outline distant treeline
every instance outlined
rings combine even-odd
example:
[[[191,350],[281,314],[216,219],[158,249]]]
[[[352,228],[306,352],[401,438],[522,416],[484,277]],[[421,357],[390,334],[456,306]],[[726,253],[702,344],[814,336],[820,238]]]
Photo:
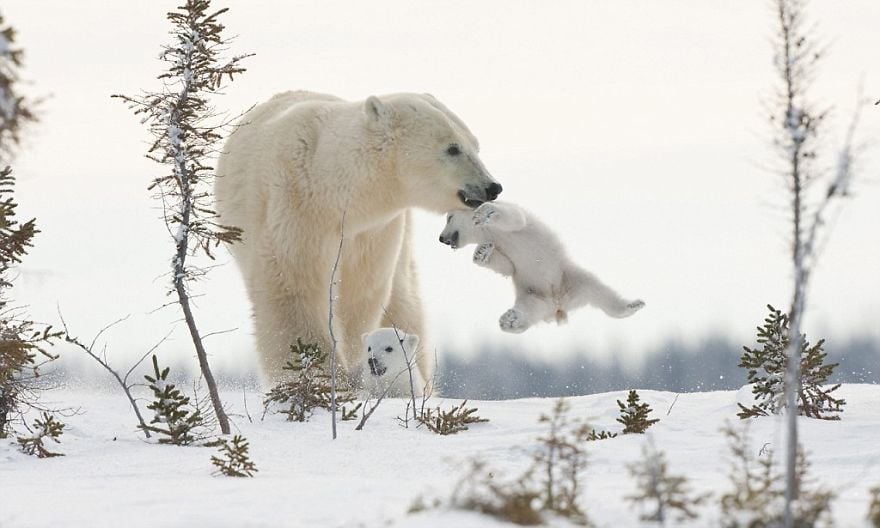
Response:
[[[479,399],[508,399],[513,398],[571,396],[635,388],[687,392],[737,389],[746,383],[746,371],[737,366],[743,347],[725,338],[709,338],[698,345],[689,346],[671,342],[645,355],[641,366],[629,367],[616,360],[592,359],[588,353],[566,354],[566,358],[549,363],[545,360],[529,358],[526,350],[505,350],[488,346],[470,358],[452,355],[442,358],[440,366],[440,381],[444,397]],[[835,383],[880,383],[880,342],[865,338],[837,345],[827,344],[828,361],[841,363],[830,380]]]

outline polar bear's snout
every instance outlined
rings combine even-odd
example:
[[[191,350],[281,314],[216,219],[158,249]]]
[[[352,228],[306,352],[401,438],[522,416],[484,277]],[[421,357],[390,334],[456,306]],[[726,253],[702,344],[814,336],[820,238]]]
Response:
[[[446,230],[440,235],[439,240],[442,243],[448,245],[453,248],[457,248],[459,239],[459,233],[457,230],[447,234]]]
[[[388,369],[380,362],[378,358],[374,357],[368,357],[368,365],[370,369],[371,374],[375,376],[383,376]]]
[[[468,184],[464,188],[459,190],[457,194],[462,203],[469,208],[474,209],[478,207],[483,203],[494,200],[499,196],[503,189],[502,185],[493,181],[484,187],[472,184]]]

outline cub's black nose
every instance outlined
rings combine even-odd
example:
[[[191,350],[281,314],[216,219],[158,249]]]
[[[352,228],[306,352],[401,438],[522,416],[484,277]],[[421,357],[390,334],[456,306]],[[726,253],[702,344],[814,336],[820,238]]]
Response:
[[[492,183],[487,187],[486,192],[487,197],[489,201],[493,200],[498,197],[498,196],[503,190],[502,186],[498,183]]]
[[[387,368],[382,365],[376,358],[370,357],[372,358],[368,358],[368,364],[372,375],[379,376],[383,375],[386,372]]]

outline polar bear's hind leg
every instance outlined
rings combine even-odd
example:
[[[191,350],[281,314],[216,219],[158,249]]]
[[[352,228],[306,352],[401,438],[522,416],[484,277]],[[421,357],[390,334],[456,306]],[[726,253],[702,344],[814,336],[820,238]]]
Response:
[[[563,308],[567,310],[571,310],[584,305],[591,305],[600,309],[609,316],[615,318],[625,318],[631,316],[645,306],[645,302],[639,299],[635,300],[629,300],[624,298],[614,290],[602,282],[590,272],[579,270],[574,273],[567,273],[565,279],[568,283],[569,294],[568,299]]]

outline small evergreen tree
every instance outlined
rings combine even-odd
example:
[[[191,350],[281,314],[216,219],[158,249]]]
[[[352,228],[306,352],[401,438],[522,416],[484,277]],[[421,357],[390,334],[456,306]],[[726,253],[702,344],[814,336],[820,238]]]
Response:
[[[625,404],[619,400],[616,401],[620,409],[620,417],[616,420],[624,426],[623,434],[639,433],[644,433],[648,428],[659,421],[659,419],[647,419],[652,410],[648,403],[639,403],[640,398],[636,390],[630,390]]]
[[[21,142],[21,133],[28,123],[38,121],[34,108],[34,103],[19,92],[18,86],[21,80],[19,72],[23,62],[24,50],[15,46],[15,30],[11,25],[7,25],[0,13],[0,160],[7,158]]]
[[[148,431],[159,435],[159,444],[189,445],[204,439],[204,435],[199,431],[206,426],[206,421],[200,409],[196,406],[191,405],[191,399],[183,394],[174,384],[168,382],[170,366],[160,370],[157,358],[154,354],[152,360],[154,371],[154,376],[144,375],[145,379],[148,383],[154,399],[146,408],[154,412],[154,416],[149,424],[145,426]]]
[[[535,475],[543,476],[540,482],[543,492],[541,496],[542,509],[555,513],[579,524],[589,525],[587,517],[578,500],[580,481],[587,464],[587,454],[581,446],[592,429],[586,424],[568,418],[569,404],[562,397],[555,403],[552,413],[548,415],[541,414],[538,422],[548,424],[549,430],[546,435],[538,438],[539,448],[533,454],[533,466],[531,470]]]
[[[789,344],[789,316],[768,304],[770,312],[763,325],[757,329],[757,341],[762,348],[745,348],[739,366],[748,371],[748,383],[752,385],[752,391],[758,403],[749,407],[739,404],[741,411],[736,415],[742,419],[781,413],[785,410],[784,383],[787,362],[786,355]],[[804,336],[801,340],[801,385],[798,395],[798,411],[800,415],[818,419],[838,420],[840,416],[831,414],[841,412],[846,400],[831,396],[841,385],[837,384],[827,388],[823,386],[838,364],[825,364],[824,339],[811,346]]]
[[[614,438],[618,436],[617,433],[611,433],[605,430],[597,432],[597,431],[592,429],[586,438],[587,441],[593,441]]]
[[[286,362],[282,369],[290,374],[287,378],[281,381],[267,393],[264,402],[264,411],[268,411],[273,404],[286,405],[285,409],[279,412],[286,415],[288,421],[304,422],[310,418],[315,408],[331,410],[331,395],[332,389],[330,381],[331,376],[327,369],[327,355],[317,343],[304,343],[299,337],[296,344],[289,347],[294,360]],[[341,387],[337,394],[337,405],[354,402],[354,398],[345,387]],[[346,412],[346,417],[352,414]]]
[[[670,520],[678,524],[699,517],[693,509],[709,498],[710,494],[693,495],[687,484],[685,476],[669,475],[665,453],[643,445],[642,460],[627,466],[630,473],[637,481],[637,494],[625,498],[643,508],[648,505],[649,511],[640,515],[640,520],[657,522],[663,527]]]
[[[468,430],[468,425],[476,423],[487,422],[490,420],[482,418],[476,414],[478,410],[477,408],[466,408],[467,399],[457,406],[453,406],[449,411],[442,411],[439,406],[433,410],[429,408],[424,409],[417,416],[418,422],[422,423],[431,431],[440,435],[451,435],[463,431]]]
[[[10,269],[18,263],[32,245],[32,239],[38,232],[34,218],[20,225],[15,216],[18,205],[14,200],[13,189],[15,181],[10,168],[0,169],[0,438],[5,438],[12,430],[13,417],[25,407],[32,407],[36,401],[37,381],[40,366],[56,358],[47,352],[47,348],[60,336],[60,332],[53,332],[51,326],[40,327],[11,305],[9,293],[13,285],[9,273]]]
[[[205,268],[187,263],[188,257],[201,251],[213,260],[211,249],[222,242],[231,243],[241,240],[241,228],[220,224],[212,205],[212,194],[209,189],[213,178],[212,158],[218,150],[224,128],[230,123],[220,118],[208,99],[222,88],[223,81],[245,71],[240,62],[246,55],[223,58],[230,42],[223,37],[224,26],[218,19],[227,9],[211,10],[211,0],[187,0],[175,10],[166,14],[171,26],[172,44],[164,46],[159,57],[168,67],[158,78],[162,84],[161,90],[136,96],[114,95],[124,100],[148,128],[154,139],[146,156],[168,168],[168,172],[153,179],[148,189],[155,191],[163,206],[165,224],[174,245],[171,279],[192,340],[215,414],[223,434],[230,434],[229,425],[190,302],[190,283],[208,272]]]
[[[47,438],[57,443],[61,443],[59,439],[63,432],[64,424],[54,419],[52,415],[46,412],[41,412],[41,418],[36,419],[32,428],[32,434],[27,436],[20,436],[16,439],[20,445],[23,452],[29,455],[45,458],[63,456],[63,454],[49,451],[44,444],[44,439]]]
[[[254,464],[249,457],[249,445],[246,439],[239,435],[235,435],[231,442],[224,439],[219,449],[221,457],[215,456],[211,456],[211,462],[218,468],[218,472],[224,475],[234,477],[253,477],[257,470]]]
[[[782,526],[785,506],[785,480],[775,462],[773,449],[761,450],[766,455],[756,460],[746,430],[738,431],[729,423],[722,431],[727,438],[732,457],[729,479],[733,489],[721,496],[722,524],[723,528],[774,528]],[[833,492],[820,488],[813,489],[807,478],[809,465],[803,451],[799,448],[796,469],[796,481],[800,499],[792,504],[793,526],[806,528],[830,524],[830,503],[834,496]]]

